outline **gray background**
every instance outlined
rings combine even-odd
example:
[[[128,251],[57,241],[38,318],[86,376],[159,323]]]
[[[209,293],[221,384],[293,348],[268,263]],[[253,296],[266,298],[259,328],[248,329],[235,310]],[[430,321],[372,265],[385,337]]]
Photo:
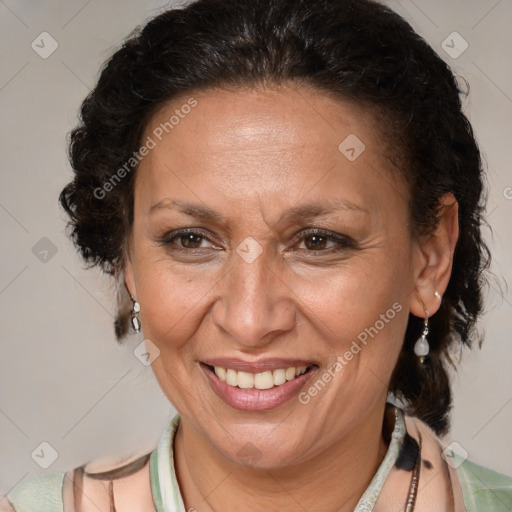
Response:
[[[0,384],[0,496],[22,480],[47,472],[67,470],[92,459],[148,452],[155,446],[173,411],[148,368],[132,354],[142,338],[134,335],[121,347],[116,344],[113,332],[114,286],[96,270],[85,270],[64,232],[64,216],[57,204],[58,193],[71,176],[66,154],[66,135],[75,124],[78,107],[95,82],[100,66],[133,28],[171,4],[162,1],[74,0],[65,2],[0,0],[0,32],[2,63],[0,67],[1,162],[0,215],[2,248],[0,272],[1,355]],[[487,298],[487,312],[480,323],[487,336],[482,349],[463,355],[462,367],[454,379],[455,402],[452,431],[445,443],[455,441],[477,462],[512,475],[512,371],[512,295],[505,286],[512,278],[512,240],[509,221],[512,213],[512,177],[510,151],[512,145],[511,0],[415,0],[389,1],[390,5],[407,18],[454,69],[471,83],[471,95],[464,105],[472,122],[489,170],[488,220],[494,236],[487,236],[494,256],[493,275]],[[440,45],[455,30],[469,43],[467,50],[456,58],[450,57]],[[59,43],[56,51],[45,60],[30,46],[34,39],[41,47],[41,32],[47,32]],[[38,464],[51,463],[52,450],[40,442],[49,442],[58,456],[46,470]],[[50,48],[49,39],[45,39],[44,52]]]

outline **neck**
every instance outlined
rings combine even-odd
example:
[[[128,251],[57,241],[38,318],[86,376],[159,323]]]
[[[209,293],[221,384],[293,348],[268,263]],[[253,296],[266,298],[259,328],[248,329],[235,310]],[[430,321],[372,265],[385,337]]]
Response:
[[[185,424],[180,423],[174,445],[176,471],[186,510],[193,509],[203,512],[209,512],[239,510],[242,503],[247,511],[300,509],[345,512],[352,511],[377,470],[387,450],[382,434],[384,404],[379,410],[368,416],[350,433],[304,463],[285,467],[262,469],[242,467],[226,459],[202,436]]]

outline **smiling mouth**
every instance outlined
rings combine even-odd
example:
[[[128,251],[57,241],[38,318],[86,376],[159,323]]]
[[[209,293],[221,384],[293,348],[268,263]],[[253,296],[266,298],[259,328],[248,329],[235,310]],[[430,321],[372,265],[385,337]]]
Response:
[[[242,389],[251,389],[266,390],[281,386],[287,382],[294,380],[309,372],[317,366],[315,365],[304,366],[296,367],[291,367],[265,371],[257,373],[246,372],[218,366],[213,366],[203,363],[206,368],[229,386]]]

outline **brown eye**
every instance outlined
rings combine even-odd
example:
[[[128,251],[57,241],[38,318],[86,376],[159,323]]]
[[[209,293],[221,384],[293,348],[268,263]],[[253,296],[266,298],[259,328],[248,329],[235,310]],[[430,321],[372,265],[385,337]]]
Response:
[[[156,241],[160,244],[158,245],[166,246],[169,251],[174,251],[189,252],[192,254],[198,250],[204,252],[210,249],[220,250],[220,247],[213,243],[207,233],[202,230],[186,230],[180,230],[167,233]]]
[[[328,231],[315,229],[299,233],[295,239],[300,241],[297,249],[313,255],[315,253],[319,255],[345,251],[352,248],[356,248],[356,244],[351,238],[341,234]]]
[[[327,237],[322,236],[318,235],[311,235],[304,238],[306,248],[309,250],[320,250],[325,249],[328,241]]]
[[[199,248],[204,238],[204,237],[201,236],[194,233],[188,233],[190,234],[181,235],[179,238],[180,244],[181,242],[182,247],[186,248],[191,249]]]

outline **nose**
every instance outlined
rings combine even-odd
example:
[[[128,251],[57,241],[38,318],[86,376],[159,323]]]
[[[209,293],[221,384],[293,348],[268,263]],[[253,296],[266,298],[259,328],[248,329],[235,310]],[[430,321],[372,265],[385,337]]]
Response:
[[[218,297],[212,309],[213,324],[239,346],[247,349],[257,349],[267,344],[278,336],[290,331],[296,326],[296,310],[294,306],[293,294],[284,280],[285,269],[279,270],[279,264],[270,264],[264,253],[260,254],[254,261],[246,260],[237,253],[232,254],[229,271],[219,284]]]

